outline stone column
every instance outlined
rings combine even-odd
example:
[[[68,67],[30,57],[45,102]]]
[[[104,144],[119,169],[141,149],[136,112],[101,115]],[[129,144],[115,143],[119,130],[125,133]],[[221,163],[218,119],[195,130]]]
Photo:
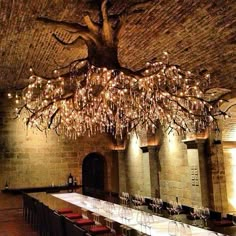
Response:
[[[223,146],[221,140],[221,133],[218,134],[219,137],[215,137],[215,135],[211,133],[210,134],[210,154],[209,163],[210,169],[211,193],[210,199],[211,207],[217,211],[219,211],[225,213],[228,211],[227,187],[226,183],[226,179],[225,166],[224,159]]]
[[[118,159],[119,176],[119,192],[127,192],[127,175],[125,159],[125,150],[115,150],[117,151]]]
[[[148,146],[149,157],[150,169],[150,173],[151,191],[151,197],[160,197],[160,187],[159,178],[160,166],[158,152],[158,146]]]
[[[209,194],[210,194],[208,186],[207,162],[207,154],[205,145],[206,143],[206,139],[199,139],[197,138],[193,140],[186,140],[182,141],[187,145],[187,154],[190,171],[191,176],[188,177],[191,178],[192,188],[192,192],[194,193],[192,196],[192,204],[195,205],[209,206]]]
[[[199,158],[199,169],[200,173],[199,177],[201,190],[202,202],[202,206],[209,206],[209,197],[210,193],[209,191],[209,187],[208,178],[209,180],[208,173],[207,153],[206,148],[206,140],[204,139],[198,139],[196,140],[198,152]]]
[[[143,168],[142,173],[143,171],[143,186],[144,184],[143,191],[144,195],[145,195],[153,197],[159,197],[160,195],[159,176],[158,165],[159,167],[158,158],[158,146],[154,145],[153,146],[149,146],[139,147],[142,149],[143,153]]]

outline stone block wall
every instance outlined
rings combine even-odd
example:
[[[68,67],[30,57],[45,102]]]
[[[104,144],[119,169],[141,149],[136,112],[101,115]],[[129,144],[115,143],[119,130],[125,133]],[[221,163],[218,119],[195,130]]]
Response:
[[[187,157],[187,149],[185,144],[181,142],[181,137],[177,135],[171,134],[169,135],[165,134],[163,140],[162,144],[159,151],[160,169],[160,190],[161,198],[166,201],[175,200],[177,196],[179,200],[182,204],[190,204],[192,196],[191,195],[191,177],[190,170]]]
[[[191,186],[191,180],[190,165],[187,156],[187,147],[181,140],[181,136],[170,134],[172,135],[165,135],[160,146],[159,154],[156,150],[156,157],[154,157],[157,165],[150,165],[149,158],[152,158],[148,152],[143,153],[139,146],[144,142],[139,138],[143,138],[135,135],[131,136],[127,147],[126,158],[126,165],[123,169],[127,168],[127,189],[132,194],[141,194],[147,196],[155,195],[151,192],[151,179],[153,174],[159,172],[160,179],[160,183],[157,181],[160,186],[160,196],[164,201],[175,200],[177,196],[178,198],[184,204],[193,205],[192,196],[193,192]],[[152,168],[158,168],[158,170],[154,169]],[[158,176],[154,177],[158,179]]]
[[[222,128],[223,154],[221,160],[221,166],[223,165],[224,166],[225,182],[222,183],[226,185],[225,187],[226,191],[221,195],[223,195],[227,198],[226,200],[228,204],[228,211],[231,212],[236,210],[236,106],[235,106],[230,109],[230,113],[231,117],[230,118],[223,121],[222,124],[223,130]],[[219,177],[218,182],[222,182],[222,172],[221,170]],[[235,103],[236,99],[232,99],[230,104]]]
[[[236,207],[236,147],[234,150],[226,149],[224,150],[225,164],[225,168],[226,186],[227,192],[222,194],[225,194],[227,197],[228,207],[228,211],[235,211]]]
[[[2,97],[0,103],[0,188],[3,188],[7,180],[10,187],[23,187],[64,184],[66,183],[68,174],[71,173],[77,178],[78,183],[82,183],[82,166],[83,160],[90,152],[97,152],[104,156],[106,161],[105,182],[105,189],[113,191],[119,191],[118,184],[125,190],[133,194],[137,193],[147,196],[153,195],[152,187],[153,179],[153,174],[159,173],[160,196],[164,201],[174,200],[177,196],[182,204],[191,205],[199,204],[201,201],[201,194],[196,190],[197,186],[193,187],[191,176],[192,167],[198,165],[195,159],[197,152],[195,149],[188,153],[187,145],[182,142],[181,136],[175,135],[163,135],[161,140],[156,138],[151,145],[158,142],[159,150],[153,160],[157,162],[156,167],[150,163],[150,156],[139,147],[148,146],[148,141],[143,134],[139,137],[134,135],[134,138],[130,137],[125,150],[121,151],[118,156],[114,151],[114,140],[108,135],[103,134],[88,138],[82,137],[75,141],[68,140],[53,133],[46,135],[38,131],[26,129],[21,119],[16,120],[12,119],[14,106],[9,100]],[[234,135],[233,128],[236,122],[236,115],[232,112],[232,116],[230,120],[226,120],[222,125],[223,131],[222,138],[223,142],[222,151],[218,146],[210,147],[210,153],[205,153],[207,168],[210,174],[210,188],[205,187],[207,191],[211,194],[211,204],[214,209],[223,210],[227,209],[230,211],[236,209],[236,204],[235,200],[236,195],[235,182],[235,161],[236,139],[231,137]],[[117,180],[118,170],[121,174],[119,181]],[[230,142],[230,147],[225,146],[225,142]],[[158,170],[152,169],[157,167]]]
[[[126,159],[125,157],[126,162],[125,162],[127,174],[127,190],[132,194],[145,194],[143,184],[143,178],[144,180],[143,171],[143,166],[142,151],[140,148],[140,140],[136,134],[131,134],[129,140],[128,147],[127,145]]]
[[[142,154],[142,170],[143,176],[142,174],[143,187],[142,191],[145,196],[151,196],[151,186],[150,175],[151,177],[150,169],[149,154],[150,153],[146,152]]]
[[[111,175],[112,159],[113,155],[112,151],[113,145],[113,141],[109,135],[99,135],[95,137],[87,138],[84,137],[80,138],[76,141],[69,140],[62,137],[58,137],[54,132],[46,134],[39,131],[27,129],[23,123],[22,119],[13,119],[13,113],[14,105],[11,100],[6,99],[2,96],[0,100],[0,185],[0,189],[4,187],[4,186],[7,181],[10,187],[26,187],[56,185],[66,184],[69,173],[76,177],[78,183],[82,183],[82,165],[84,157],[93,152],[98,152],[105,157],[106,162],[105,185],[107,190],[117,186],[111,186]]]

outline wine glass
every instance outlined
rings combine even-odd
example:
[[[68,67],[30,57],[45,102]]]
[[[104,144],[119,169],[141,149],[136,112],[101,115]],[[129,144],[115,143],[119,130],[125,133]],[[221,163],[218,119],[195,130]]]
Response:
[[[190,225],[186,224],[185,225],[185,235],[187,236],[191,236],[192,235],[192,231]]]
[[[162,199],[157,199],[157,203],[158,215],[161,215],[161,211],[163,207],[163,203]]]
[[[152,202],[149,204],[151,208],[153,213],[155,214],[155,198],[152,198]]]
[[[124,203],[124,195],[123,197],[124,193],[123,192],[119,195],[120,203],[122,206]]]
[[[179,236],[180,235],[186,235],[186,231],[185,227],[183,223],[178,223]]]
[[[166,208],[169,214],[170,219],[171,218],[173,210],[173,203],[171,200],[167,205],[167,207]]]
[[[152,223],[154,223],[154,219],[152,214],[148,214],[147,217],[146,224],[147,230],[148,228],[147,233],[149,232],[150,236],[151,234]]]
[[[145,198],[142,196],[140,196],[140,206],[144,204],[145,204]]]
[[[157,208],[158,205],[157,204],[158,201],[157,198],[153,198],[153,209],[154,213],[157,213],[158,206]]]
[[[178,216],[176,219],[176,220],[180,221],[180,217],[179,216],[180,212],[182,212],[182,207],[181,203],[176,202],[173,204],[174,212],[176,212]]]
[[[130,222],[133,217],[133,213],[131,208],[127,207],[126,210],[125,215],[126,213],[126,218],[128,222],[129,224]]]
[[[143,229],[144,227],[144,232],[145,232],[148,222],[148,215],[147,214],[149,213],[143,212],[142,213],[142,225],[144,226]]]
[[[138,211],[136,220],[139,225],[140,225],[141,229],[142,232],[142,227],[144,223],[144,212],[142,211]]]
[[[122,221],[123,221],[124,215],[124,206],[119,206],[118,213],[118,214]]]
[[[135,208],[139,209],[140,201],[141,196],[137,194],[136,193],[133,200],[132,200],[134,204],[134,206]]]
[[[190,213],[193,218],[193,225],[196,226],[197,226],[196,218],[199,216],[199,208],[196,206],[194,206],[190,212]]]
[[[168,232],[170,236],[176,236],[177,234],[177,223],[174,221],[170,221],[168,224]]]
[[[210,212],[209,208],[204,208],[204,207],[200,209],[200,215],[203,220],[204,226],[204,228],[208,228],[207,224],[207,220],[208,220],[210,216]]]

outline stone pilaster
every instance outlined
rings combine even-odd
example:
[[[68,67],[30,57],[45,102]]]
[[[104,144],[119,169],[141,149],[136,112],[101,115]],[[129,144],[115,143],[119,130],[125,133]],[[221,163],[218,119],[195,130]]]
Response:
[[[155,145],[151,146],[147,146],[141,147],[141,148],[143,152],[142,159],[143,157],[143,171],[142,169],[143,174],[143,178],[144,184],[143,182],[144,188],[144,193],[149,196],[154,197],[160,196],[159,176],[158,165],[158,147]]]
[[[209,198],[208,177],[207,170],[206,149],[206,139],[199,139],[197,138],[193,140],[186,140],[182,141],[187,145],[187,150],[188,164],[190,169],[191,177],[190,175],[191,180],[191,184],[192,190],[195,194],[192,195],[192,204],[195,205],[195,204],[205,206],[209,206]]]
[[[210,143],[210,156],[209,163],[210,169],[211,191],[211,196],[210,194],[211,200],[211,207],[216,210],[222,212],[226,213],[228,210],[227,188],[224,157],[223,150],[223,146],[221,142],[215,142],[211,138]]]
[[[149,157],[150,169],[150,173],[151,191],[151,197],[160,197],[160,185],[159,178],[160,166],[158,154],[158,146],[148,146]]]
[[[118,157],[119,174],[119,192],[126,192],[127,190],[127,175],[125,159],[125,150],[116,150]]]

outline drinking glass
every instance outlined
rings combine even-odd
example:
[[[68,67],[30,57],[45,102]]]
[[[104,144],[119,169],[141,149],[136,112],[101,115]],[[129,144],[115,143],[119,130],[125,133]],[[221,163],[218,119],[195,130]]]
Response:
[[[136,220],[138,224],[141,224],[142,222],[142,215],[141,217],[142,212],[140,211],[137,212]]]
[[[144,222],[145,218],[144,213],[143,211],[139,211],[137,214],[137,220],[136,218],[137,223],[140,225],[141,232],[143,230]]]
[[[177,223],[174,221],[170,221],[168,224],[168,232],[170,236],[176,236],[178,231],[177,230]]]
[[[191,226],[187,224],[185,224],[185,230],[186,234],[184,235],[188,236],[191,236],[192,234]]]
[[[209,208],[201,208],[200,211],[200,215],[203,220],[204,225],[203,226],[204,228],[208,228],[207,221],[208,220],[210,216],[210,212]]]
[[[154,205],[154,213],[158,213],[158,199],[156,198],[155,197],[153,201]]]
[[[153,213],[155,214],[155,198],[152,198],[152,202],[149,204],[151,208]]]
[[[163,203],[162,199],[158,199],[157,202],[158,215],[161,215],[161,211],[163,207]]]
[[[166,208],[169,214],[170,219],[171,218],[174,207],[173,209],[173,203],[171,200],[167,205],[167,207]]]
[[[180,236],[185,235],[186,235],[186,231],[185,227],[183,223],[178,223],[178,227],[179,235],[182,235]]]
[[[127,207],[126,210],[126,218],[128,222],[129,224],[130,222],[131,221],[133,217],[133,213],[131,208]]]
[[[190,213],[193,218],[193,225],[197,226],[196,218],[199,216],[199,208],[196,206],[194,206],[190,212]]]
[[[174,212],[177,213],[178,217],[176,217],[176,220],[180,221],[180,219],[179,215],[182,210],[182,206],[181,203],[176,202],[173,204]]]
[[[125,193],[122,192],[119,196],[121,206],[122,205],[124,204],[124,198],[123,194]]]
[[[149,231],[149,235],[151,235],[152,222],[153,223],[154,223],[154,219],[152,214],[148,214],[147,225],[147,234]]]
[[[125,193],[125,204],[127,207],[129,199],[129,194],[127,193]]]
[[[118,212],[119,216],[121,219],[122,221],[124,217],[124,206],[119,206]]]

